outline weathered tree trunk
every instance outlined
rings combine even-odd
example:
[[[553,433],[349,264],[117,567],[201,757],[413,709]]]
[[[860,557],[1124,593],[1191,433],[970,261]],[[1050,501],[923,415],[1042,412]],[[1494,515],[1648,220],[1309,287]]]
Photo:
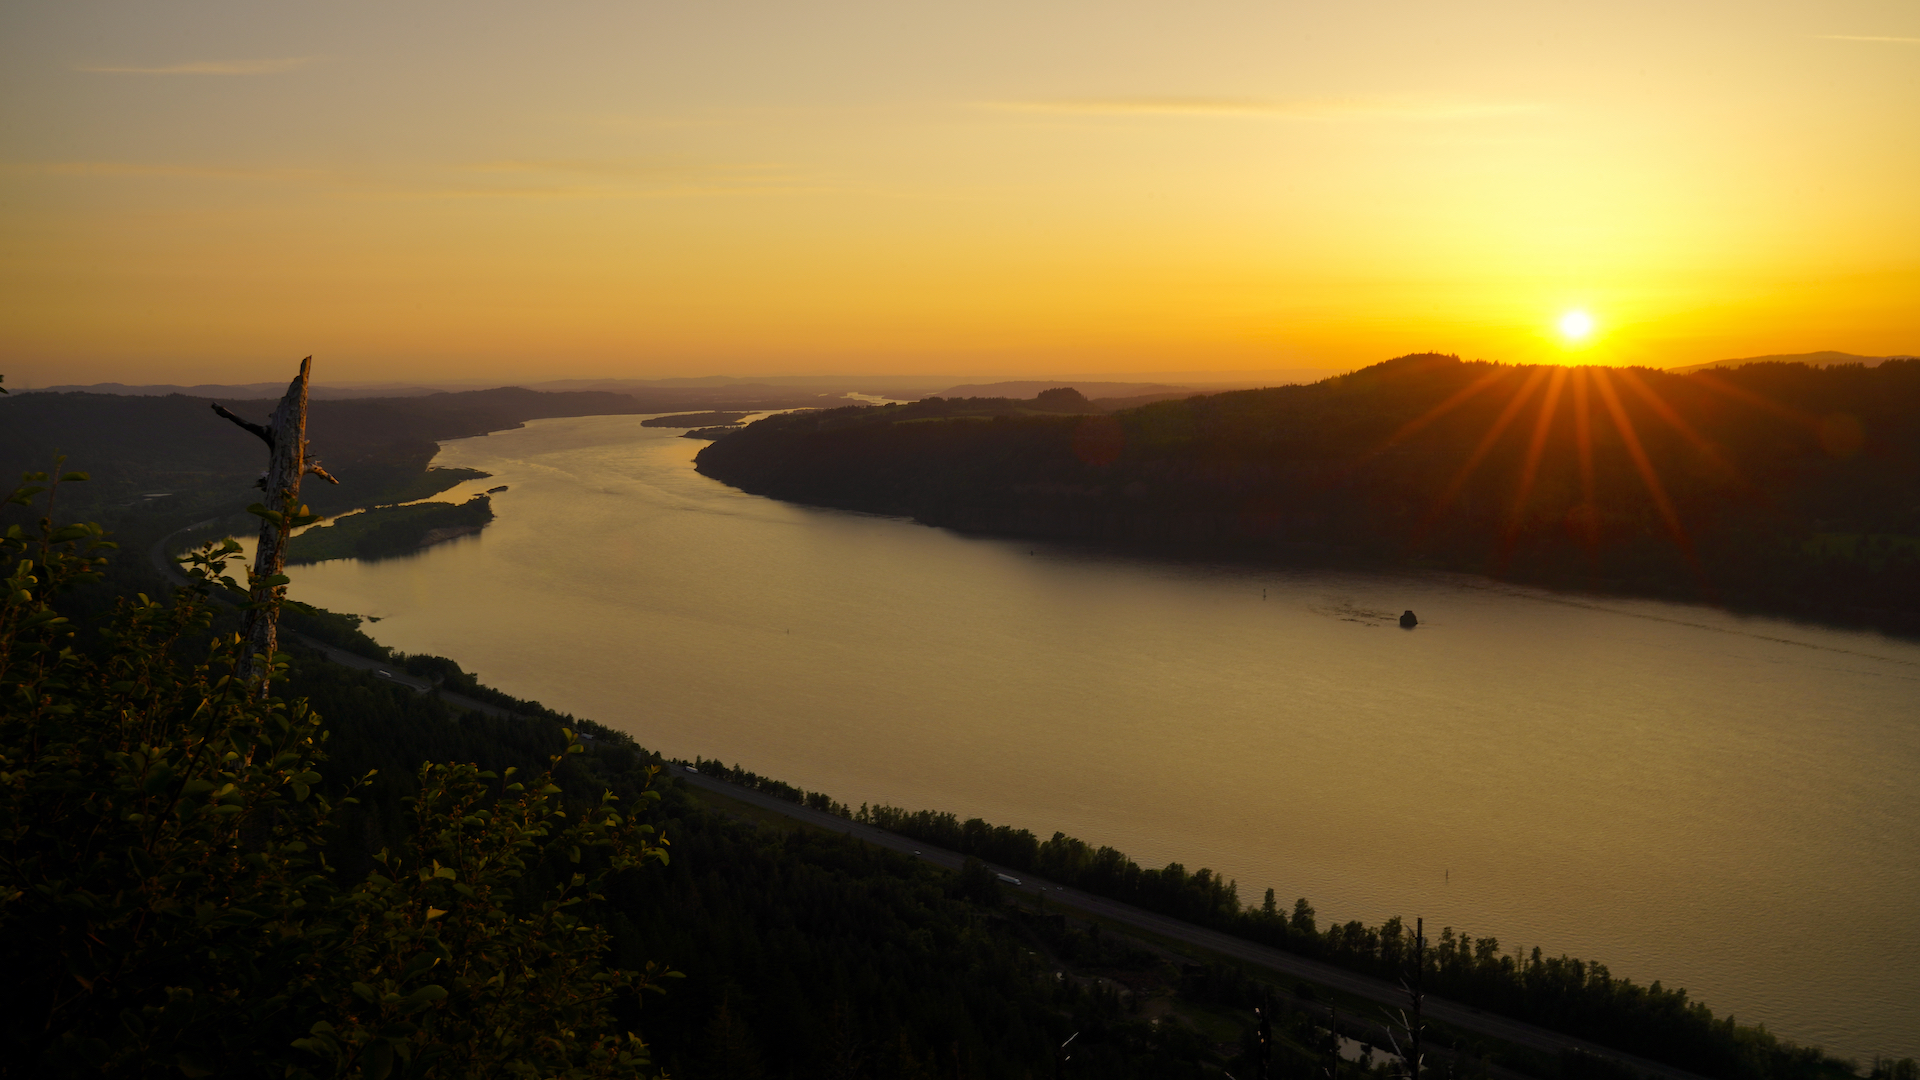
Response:
[[[265,495],[258,544],[249,583],[252,606],[246,619],[244,657],[263,697],[267,691],[267,678],[277,646],[277,622],[280,604],[286,592],[282,576],[286,544],[296,520],[304,511],[298,496],[303,475],[310,472],[332,483],[339,483],[314,459],[308,459],[305,435],[311,356],[302,360],[300,370],[264,427],[247,422],[215,403],[215,412],[260,437],[269,446],[269,466],[261,482]]]

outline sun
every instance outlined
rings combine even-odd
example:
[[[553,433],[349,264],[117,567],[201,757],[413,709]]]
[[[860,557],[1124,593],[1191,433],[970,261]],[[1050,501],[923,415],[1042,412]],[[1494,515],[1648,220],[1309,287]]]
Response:
[[[1563,314],[1559,320],[1558,327],[1563,338],[1570,344],[1580,344],[1591,336],[1595,328],[1595,322],[1592,316],[1585,311],[1576,309]]]

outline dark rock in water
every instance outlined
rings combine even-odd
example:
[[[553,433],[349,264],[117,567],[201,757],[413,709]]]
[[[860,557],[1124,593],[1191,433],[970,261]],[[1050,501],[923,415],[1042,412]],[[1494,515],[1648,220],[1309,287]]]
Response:
[[[1418,625],[1418,620],[1415,615],[1411,610],[1405,610],[1399,619],[1399,625],[1405,629],[1411,629]]]

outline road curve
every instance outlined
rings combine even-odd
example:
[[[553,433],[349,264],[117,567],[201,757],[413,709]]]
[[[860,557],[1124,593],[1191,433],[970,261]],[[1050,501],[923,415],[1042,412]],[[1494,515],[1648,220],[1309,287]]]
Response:
[[[1404,1006],[1405,996],[1399,985],[1157,914],[1120,902],[1055,885],[1025,872],[1010,872],[1020,878],[1019,892],[1043,894],[1049,901],[1218,953],[1298,979],[1304,979],[1397,1009]],[[1700,1075],[1428,994],[1425,998],[1425,1015],[1432,1020],[1551,1055],[1573,1048],[1617,1061],[1658,1080],[1704,1080]],[[911,854],[949,869],[959,869],[965,856],[871,826],[865,825],[695,772],[682,764],[669,769],[680,781],[888,849]]]

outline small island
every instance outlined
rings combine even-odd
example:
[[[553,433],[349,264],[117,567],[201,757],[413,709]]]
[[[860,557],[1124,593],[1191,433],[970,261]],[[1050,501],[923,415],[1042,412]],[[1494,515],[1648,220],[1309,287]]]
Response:
[[[745,425],[738,423],[698,428],[684,432],[681,437],[709,441],[716,440],[744,429]]]
[[[481,494],[463,503],[429,502],[379,507],[338,519],[335,523],[303,532],[288,541],[287,563],[301,564],[353,557],[368,561],[408,554],[457,537],[477,533],[493,519],[489,496]]]
[[[735,424],[749,414],[743,412],[711,411],[653,417],[642,421],[642,426],[651,427],[684,428],[697,428]]]

